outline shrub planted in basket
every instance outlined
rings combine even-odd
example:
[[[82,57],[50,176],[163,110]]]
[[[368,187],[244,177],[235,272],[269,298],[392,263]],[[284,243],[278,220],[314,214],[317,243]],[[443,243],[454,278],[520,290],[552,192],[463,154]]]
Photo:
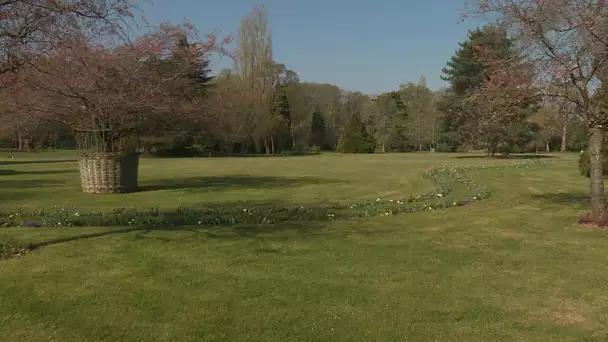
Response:
[[[40,122],[46,120],[63,122],[75,131],[79,152],[79,166],[83,192],[90,193],[114,193],[137,191],[138,154],[139,136],[152,132],[190,128],[200,123],[204,116],[199,113],[204,96],[200,87],[193,86],[194,76],[200,69],[209,51],[219,46],[212,35],[209,42],[189,43],[187,38],[196,39],[192,25],[187,23],[182,26],[163,24],[133,42],[123,42],[115,45],[94,43],[96,39],[86,39],[77,35],[64,39],[54,52],[38,62],[35,67],[27,68],[19,78],[19,90],[23,96],[16,96],[19,107],[36,114],[32,115],[32,121]]]

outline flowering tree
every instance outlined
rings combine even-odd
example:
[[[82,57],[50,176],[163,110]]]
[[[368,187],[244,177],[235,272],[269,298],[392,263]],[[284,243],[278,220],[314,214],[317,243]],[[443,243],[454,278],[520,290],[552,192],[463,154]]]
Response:
[[[33,62],[39,57],[55,49],[57,44],[69,37],[75,32],[87,32],[91,35],[100,36],[110,34],[119,34],[124,27],[127,18],[133,17],[133,12],[136,6],[132,0],[0,0],[0,73],[13,71],[26,64]]]
[[[204,98],[184,91],[192,87],[192,70],[211,50],[223,50],[223,45],[231,42],[229,37],[218,43],[214,34],[206,41],[198,41],[193,26],[189,23],[179,26],[164,23],[132,42],[113,35],[99,37],[84,31],[75,32],[36,60],[21,67],[16,74],[6,73],[0,77],[8,86],[4,88],[2,96],[12,96],[12,100],[0,104],[7,107],[4,121],[18,128],[25,124],[37,124],[47,121],[60,122],[75,130],[81,153],[80,166],[85,192],[104,193],[134,191],[137,186],[137,155],[132,153],[138,147],[137,138],[142,133],[161,130],[178,125],[189,126],[203,122],[206,112],[202,110]],[[123,171],[130,169],[128,185],[122,183]],[[192,44],[179,44],[186,37],[191,38]],[[112,181],[102,177],[109,174],[114,175]],[[97,168],[110,168],[102,172]]]
[[[131,43],[122,43],[112,46],[94,44],[83,35],[74,35],[60,44],[52,54],[39,59],[36,63],[22,68],[11,88],[20,89],[20,95],[11,104],[13,113],[27,113],[27,117],[16,115],[14,122],[50,120],[61,121],[76,130],[112,132],[112,136],[101,142],[100,151],[116,150],[115,141],[147,131],[158,129],[165,124],[174,124],[182,119],[200,117],[198,110],[201,106],[196,97],[187,97],[175,90],[184,88],[191,65],[205,54],[218,47],[215,36],[211,35],[209,41],[176,50],[176,41],[185,34],[194,35],[191,25],[177,26],[163,24]]]
[[[534,109],[534,105],[538,98],[538,92],[534,86],[534,76],[531,72],[527,61],[522,60],[521,56],[513,50],[511,56],[497,56],[485,46],[474,46],[474,56],[483,68],[483,83],[477,88],[472,89],[464,99],[465,108],[476,111],[476,131],[475,136],[479,137],[486,136],[491,144],[496,145],[500,143],[510,146],[512,141],[518,133],[526,117],[530,115]]]
[[[608,122],[608,112],[601,110],[593,96],[594,89],[599,86],[601,72],[608,67],[608,2],[603,0],[468,0],[468,14],[497,16],[499,21],[525,52],[528,63],[527,69],[534,77],[534,82],[544,96],[560,98],[572,104],[583,118],[588,128],[591,177],[590,176],[591,221],[600,224],[608,222],[608,211],[604,194],[602,141]],[[501,89],[495,84],[509,83],[523,69],[519,66],[515,70],[513,65],[503,65],[494,76],[499,82],[489,85],[487,89]]]

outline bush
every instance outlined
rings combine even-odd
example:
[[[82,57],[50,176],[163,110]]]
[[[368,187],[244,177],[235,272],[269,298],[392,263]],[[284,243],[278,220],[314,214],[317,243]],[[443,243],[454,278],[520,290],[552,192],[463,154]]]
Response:
[[[578,163],[579,169],[580,174],[586,177],[590,177],[589,160],[589,155],[588,151],[584,151],[584,152],[580,154],[580,155]],[[604,174],[605,178],[608,177],[608,149],[606,148],[605,147],[604,154],[604,165],[603,163]]]
[[[442,152],[444,153],[449,152],[453,152],[453,150],[451,146],[449,144],[441,142],[442,143],[437,143],[435,149],[436,152]]]
[[[314,145],[310,147],[308,151],[310,155],[311,154],[320,154],[321,152],[321,148],[319,146],[315,145]]]

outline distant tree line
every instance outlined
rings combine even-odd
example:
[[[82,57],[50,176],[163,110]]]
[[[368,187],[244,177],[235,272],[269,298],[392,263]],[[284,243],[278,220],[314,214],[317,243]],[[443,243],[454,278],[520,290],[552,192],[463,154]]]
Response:
[[[171,116],[171,120],[139,134],[140,151],[150,155],[163,156],[228,156],[246,154],[302,154],[319,150],[355,153],[430,151],[447,152],[486,151],[489,155],[521,152],[577,151],[586,148],[587,137],[583,121],[572,106],[562,101],[532,96],[514,106],[503,103],[504,95],[479,94],[493,67],[478,56],[480,48],[497,60],[519,63],[520,53],[515,45],[500,28],[490,25],[471,31],[442,71],[448,87],[435,91],[428,88],[423,74],[418,81],[400,85],[396,90],[375,95],[346,91],[334,85],[302,82],[294,71],[273,59],[272,42],[266,11],[263,6],[255,6],[250,14],[243,19],[240,25],[233,54],[234,66],[211,76],[209,55],[198,55],[179,76],[185,81],[173,84],[173,89],[167,89],[167,94],[193,99],[199,107],[187,115]],[[75,144],[70,127],[59,120],[22,120],[9,131],[4,130],[0,146],[28,150],[48,148],[72,148]],[[160,74],[173,75],[184,65],[185,51],[197,50],[185,35],[176,37],[170,58],[149,60],[147,66]]]

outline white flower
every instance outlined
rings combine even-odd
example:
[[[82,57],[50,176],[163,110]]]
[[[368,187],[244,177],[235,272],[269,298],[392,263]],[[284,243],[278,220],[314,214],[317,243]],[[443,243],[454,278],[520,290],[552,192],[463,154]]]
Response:
[[[247,211],[246,207],[244,210],[243,208],[243,212],[247,212]]]
[[[475,200],[477,200],[477,197],[475,196],[472,198]]]
[[[456,206],[457,204],[457,202],[453,202],[453,205]]]
[[[201,223],[201,221],[199,221],[196,223],[200,225]]]
[[[437,197],[441,197],[440,198],[444,196],[441,194],[437,194]]]
[[[432,210],[432,207],[427,208],[430,210]]]
[[[379,202],[380,200],[380,198],[378,198],[377,197],[376,202]]]

